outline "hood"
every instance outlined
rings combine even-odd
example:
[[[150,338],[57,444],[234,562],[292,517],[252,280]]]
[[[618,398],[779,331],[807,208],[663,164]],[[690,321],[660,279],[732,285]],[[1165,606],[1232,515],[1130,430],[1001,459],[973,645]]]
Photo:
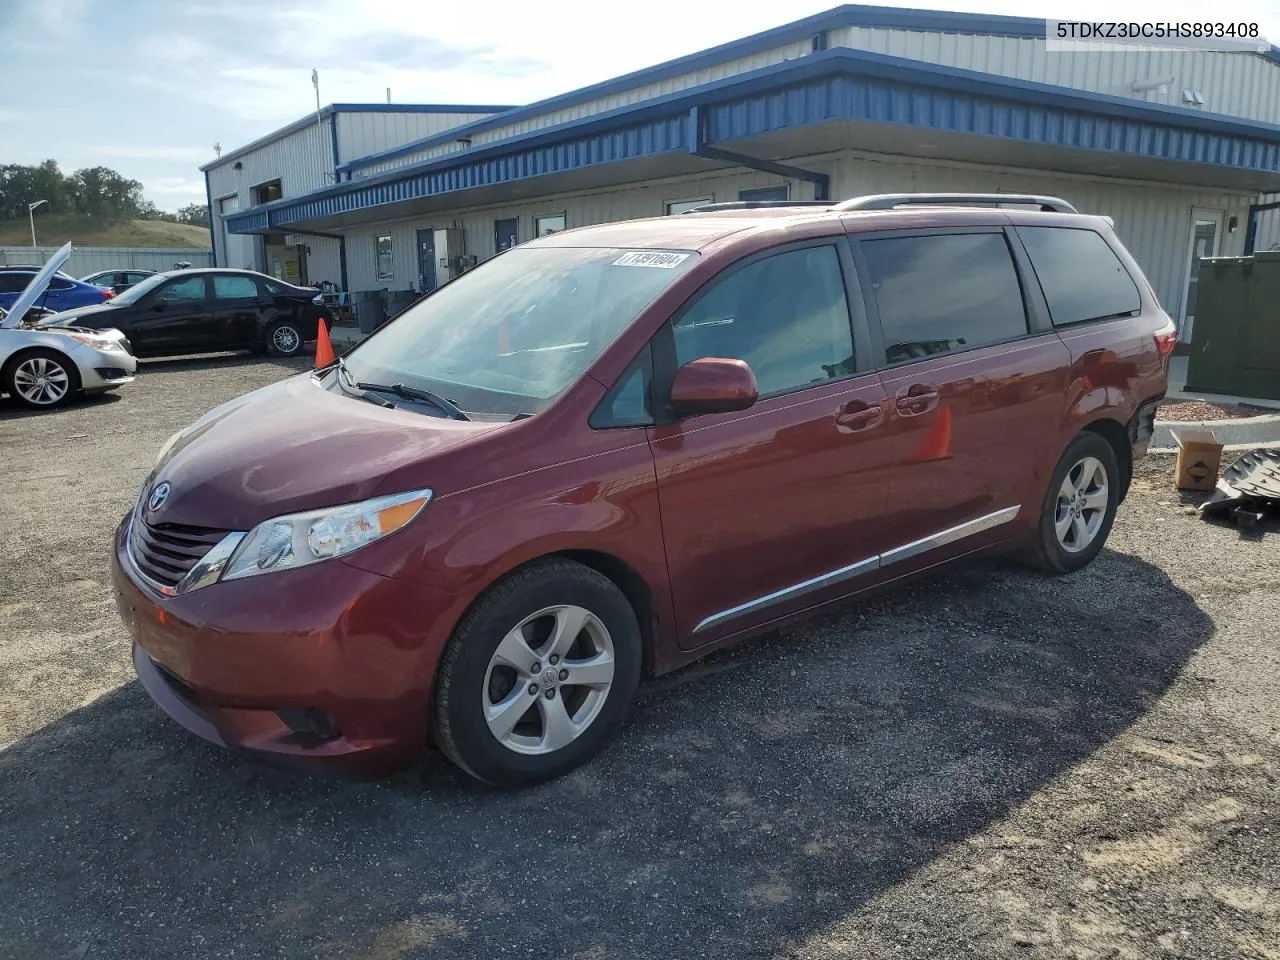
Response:
[[[51,327],[62,327],[69,326],[99,318],[99,315],[106,315],[123,308],[117,308],[111,305],[110,300],[103,303],[70,309],[56,313],[37,324],[40,328]]]
[[[170,482],[173,492],[155,521],[243,531],[273,516],[353,502],[417,487],[440,487],[421,462],[442,452],[476,442],[509,424],[453,421],[406,410],[389,409],[326,390],[305,374],[261,389],[216,408],[181,434],[159,464],[154,480]]]
[[[53,277],[69,259],[72,245],[68,242],[55,253],[35,275],[9,309],[7,316],[0,323],[0,328],[11,328],[17,326],[28,310],[36,303],[46,290]]]

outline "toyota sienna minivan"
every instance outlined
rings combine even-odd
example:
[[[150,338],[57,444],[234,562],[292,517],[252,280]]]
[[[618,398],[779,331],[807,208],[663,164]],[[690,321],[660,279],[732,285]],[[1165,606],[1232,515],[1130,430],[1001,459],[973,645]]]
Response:
[[[1050,574],[1079,570],[1101,551],[1162,397],[1175,329],[1107,219],[1082,215],[1054,197],[892,194],[823,205],[717,204],[688,214],[562,231],[503,252],[442,287],[332,364],[258,390],[218,407],[167,441],[114,541],[116,602],[134,640],[134,665],[149,695],[178,723],[211,742],[261,756],[327,762],[358,773],[384,772],[435,747],[472,776],[503,787],[532,784],[570,771],[601,749],[626,716],[641,678],[664,673],[745,637],[974,554],[1011,549]]]

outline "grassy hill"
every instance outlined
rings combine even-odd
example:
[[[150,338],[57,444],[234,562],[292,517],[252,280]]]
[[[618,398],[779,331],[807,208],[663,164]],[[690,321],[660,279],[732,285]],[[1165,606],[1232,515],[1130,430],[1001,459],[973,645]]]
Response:
[[[78,246],[135,247],[194,247],[209,248],[209,233],[207,228],[154,220],[134,220],[105,225],[87,218],[70,216],[43,216],[36,215],[37,242],[43,247],[57,247],[69,241]],[[30,224],[24,220],[0,223],[0,246],[30,246]]]

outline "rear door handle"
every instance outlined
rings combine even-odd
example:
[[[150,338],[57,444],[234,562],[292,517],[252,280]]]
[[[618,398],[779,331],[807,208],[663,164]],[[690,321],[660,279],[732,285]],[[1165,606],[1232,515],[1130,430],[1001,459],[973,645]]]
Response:
[[[899,413],[904,416],[917,416],[929,412],[937,407],[940,395],[937,389],[920,385],[914,385],[897,394],[896,403]]]
[[[880,422],[883,411],[880,404],[866,405],[859,401],[855,401],[843,408],[836,418],[837,426],[844,432],[857,432],[869,429]]]

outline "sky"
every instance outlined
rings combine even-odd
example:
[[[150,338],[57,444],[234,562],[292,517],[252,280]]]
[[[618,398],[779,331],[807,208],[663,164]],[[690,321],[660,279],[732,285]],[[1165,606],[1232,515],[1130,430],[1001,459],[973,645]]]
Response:
[[[693,0],[623,4],[578,0],[495,0],[453,4],[407,0],[0,0],[0,163],[36,163],[53,157],[66,173],[87,166],[106,165],[142,182],[147,199],[168,210],[206,199],[200,165],[214,159],[214,143],[229,151],[315,110],[311,70],[319,70],[322,102],[385,102],[387,86],[394,102],[526,104],[795,20],[837,5],[835,0],[791,0],[787,6],[761,0]],[[1202,0],[955,0],[905,3],[881,0],[884,5],[1080,20],[1190,21],[1212,15]],[[1270,42],[1280,44],[1280,0],[1235,0],[1217,16],[1258,23]]]

